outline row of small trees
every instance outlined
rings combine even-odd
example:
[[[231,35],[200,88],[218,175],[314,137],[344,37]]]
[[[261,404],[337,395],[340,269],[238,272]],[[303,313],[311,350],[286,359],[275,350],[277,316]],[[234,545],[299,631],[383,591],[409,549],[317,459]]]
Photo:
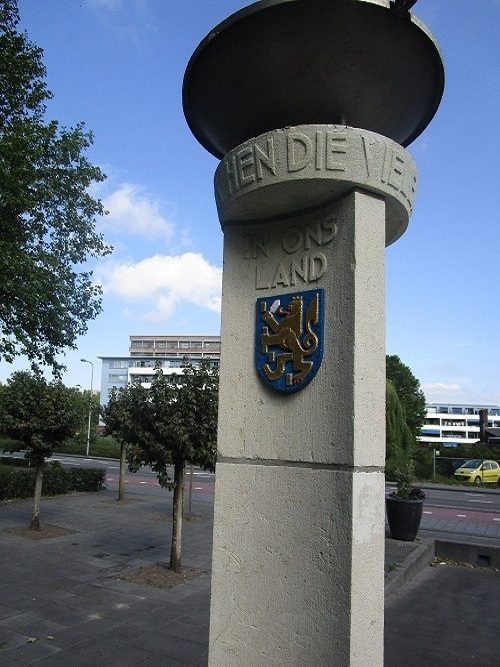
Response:
[[[162,487],[173,491],[173,525],[170,564],[171,570],[181,570],[181,553],[184,477],[186,464],[195,465],[214,471],[216,458],[217,405],[218,397],[218,371],[207,362],[202,362],[198,367],[185,363],[183,375],[164,375],[161,368],[157,369],[150,388],[137,383],[112,392],[107,406],[102,409],[107,434],[112,435],[121,445],[119,498],[124,499],[124,469],[127,462],[130,471],[135,472],[142,466],[150,466],[156,474]],[[81,414],[78,408],[82,395],[77,389],[67,388],[59,381],[47,382],[42,375],[23,371],[12,374],[5,386],[0,386],[0,432],[12,440],[3,444],[6,451],[26,450],[25,456],[36,470],[36,479],[31,528],[40,529],[40,510],[44,465],[53,452],[73,438],[81,420]]]
[[[173,491],[172,540],[170,554],[170,567],[177,572],[181,567],[181,555],[184,477],[186,465],[195,465],[213,471],[215,467],[218,400],[218,371],[207,362],[194,366],[186,362],[182,375],[166,375],[158,367],[150,387],[135,383],[111,392],[108,404],[101,411],[106,427],[106,433],[113,436],[120,445],[119,499],[124,499],[124,471],[127,464],[130,471],[134,472],[148,465],[157,475],[160,486]],[[67,388],[59,381],[47,382],[40,374],[16,372],[0,390],[0,430],[14,441],[5,448],[15,451],[21,447],[26,450],[26,456],[36,470],[36,482],[31,527],[40,528],[40,501],[45,460],[75,434],[81,423],[81,393],[76,389]],[[425,398],[415,377],[397,356],[387,356],[386,421],[386,456],[388,469],[413,456],[416,440],[425,416]]]

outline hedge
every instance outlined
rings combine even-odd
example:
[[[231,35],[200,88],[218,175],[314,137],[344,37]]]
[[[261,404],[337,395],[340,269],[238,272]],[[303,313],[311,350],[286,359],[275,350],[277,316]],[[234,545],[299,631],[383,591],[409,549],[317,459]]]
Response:
[[[0,456],[0,465],[8,466],[23,467],[29,467],[30,465],[29,461],[25,458],[21,457],[7,456]]]
[[[59,464],[55,462],[45,466],[43,478],[42,495],[47,496],[64,494],[77,491],[92,492],[103,490],[105,481],[106,470],[101,468],[64,468]],[[34,496],[35,479],[36,471],[32,468],[25,470],[15,469],[11,470],[1,466],[0,471],[0,500],[30,498]]]

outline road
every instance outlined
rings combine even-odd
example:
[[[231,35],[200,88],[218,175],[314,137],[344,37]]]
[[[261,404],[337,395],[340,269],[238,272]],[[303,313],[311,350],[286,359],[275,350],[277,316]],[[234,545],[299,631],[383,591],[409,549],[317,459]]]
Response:
[[[106,469],[106,485],[108,489],[118,491],[119,462],[111,459],[88,458],[66,455],[54,454],[50,460],[58,460],[62,465],[90,467],[101,467]],[[148,468],[142,468],[138,473],[125,472],[126,493],[139,492],[146,495],[165,494],[165,490],[158,485],[156,474]],[[198,469],[194,469],[192,480],[193,493],[213,495],[214,490],[215,474]],[[187,467],[186,478],[186,491],[189,487],[190,481],[190,469]],[[171,476],[173,477],[173,468]]]
[[[424,519],[444,520],[448,522],[455,522],[457,534],[468,524],[500,525],[500,488],[493,486],[486,488],[449,487],[425,485],[426,499],[424,505]],[[62,465],[93,467],[102,467],[106,469],[106,484],[109,489],[118,491],[119,465],[117,461],[109,459],[79,457],[75,456],[55,454],[51,459],[60,461]],[[165,490],[160,487],[155,474],[149,468],[143,468],[137,473],[125,473],[126,493],[157,494],[165,494]],[[207,500],[213,496],[215,475],[211,473],[195,469],[193,473],[192,482],[193,497],[200,496]],[[186,477],[186,489],[189,489],[190,479],[189,468]],[[392,488],[388,484],[388,491]]]
[[[484,489],[458,489],[452,486],[453,490],[430,488],[426,488],[426,498],[423,512],[424,518],[441,519],[448,521],[455,521],[459,524],[475,524],[500,525],[500,491],[498,487],[492,486]]]

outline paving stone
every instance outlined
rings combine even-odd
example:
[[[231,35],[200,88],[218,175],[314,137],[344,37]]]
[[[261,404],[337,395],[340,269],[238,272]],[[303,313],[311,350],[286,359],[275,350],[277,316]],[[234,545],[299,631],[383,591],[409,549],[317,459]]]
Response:
[[[143,587],[118,578],[123,571],[168,560],[170,534],[164,522],[150,520],[150,514],[159,515],[172,502],[170,497],[158,504],[147,500],[121,505],[109,500],[114,494],[103,492],[97,496],[87,495],[43,499],[42,520],[69,528],[77,526],[78,538],[36,541],[9,537],[4,528],[28,524],[31,509],[30,501],[0,505],[0,567],[3,573],[0,588],[0,667],[18,667],[32,664],[42,667],[207,667],[210,590],[210,574],[205,574],[184,584],[166,590]],[[406,635],[403,643],[390,639],[385,667],[413,666],[408,657],[412,651],[423,660],[414,660],[415,666],[465,667],[490,664],[492,656],[500,655],[500,635],[487,636],[491,659],[484,664],[465,654],[460,662],[450,647],[453,663],[441,652],[437,661],[437,643],[443,639],[428,639],[431,648],[425,653],[421,646],[421,633],[435,626],[445,628],[453,615],[461,614],[474,629],[500,600],[500,573],[490,579],[489,603],[482,583],[478,586],[479,598],[465,595],[459,603],[459,588],[433,567],[432,585],[418,578],[411,598],[401,591],[392,597],[402,605],[387,608],[386,634],[402,630]],[[212,538],[211,502],[209,498],[198,511],[209,516],[190,525],[183,535],[183,564],[209,570]],[[425,526],[436,527],[436,521],[425,519],[417,542],[406,544],[386,539],[386,568],[401,562],[421,543],[420,536],[427,537]],[[454,540],[470,541],[474,536],[484,544],[500,545],[500,525],[484,531],[475,524],[468,524],[466,535],[453,534]],[[476,569],[464,581],[473,592]],[[448,607],[446,588],[451,588],[455,596]],[[27,644],[27,636],[38,637],[34,644]],[[423,626],[422,613],[429,617],[428,626]],[[94,556],[100,552],[114,555],[101,558]],[[451,522],[440,522],[441,526],[453,527]],[[436,604],[426,599],[432,593]]]

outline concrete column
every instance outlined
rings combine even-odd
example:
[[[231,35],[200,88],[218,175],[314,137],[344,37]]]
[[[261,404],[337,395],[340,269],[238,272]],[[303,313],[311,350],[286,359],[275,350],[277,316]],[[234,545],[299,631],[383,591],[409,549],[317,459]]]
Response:
[[[303,126],[264,134],[236,148],[222,160],[215,177],[217,203],[224,232],[224,256],[221,371],[220,375],[219,456],[216,477],[209,667],[383,667],[385,391],[384,248],[405,230],[414,197],[415,167],[408,153],[394,142],[364,130],[331,126]],[[262,374],[263,315],[275,308],[274,323],[286,317],[277,308],[295,296],[305,302],[320,290],[320,313],[315,331],[323,356],[315,359],[305,379],[288,361],[288,383],[282,392]],[[269,369],[278,368],[278,355],[298,353],[286,336],[276,345],[264,348]],[[296,337],[305,348],[304,330]]]

